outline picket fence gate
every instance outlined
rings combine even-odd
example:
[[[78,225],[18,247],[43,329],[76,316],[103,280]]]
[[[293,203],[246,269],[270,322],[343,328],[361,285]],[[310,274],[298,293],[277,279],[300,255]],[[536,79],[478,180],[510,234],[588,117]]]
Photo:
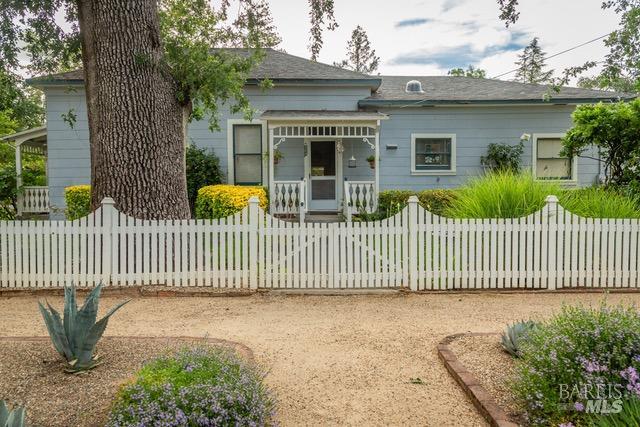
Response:
[[[407,207],[391,218],[373,222],[317,223],[294,223],[275,218],[261,209],[257,198],[252,198],[246,208],[233,216],[217,220],[139,220],[118,212],[112,199],[106,198],[99,209],[86,217],[72,221],[0,221],[0,288],[36,288],[59,287],[72,282],[79,286],[93,286],[101,282],[109,286],[130,286],[151,285],[259,289],[316,289],[405,288],[415,290],[492,289],[638,288],[639,221],[628,219],[586,219],[572,214],[561,207],[555,196],[549,196],[543,209],[527,217],[512,219],[450,219],[437,216],[419,206],[417,198],[412,196]]]

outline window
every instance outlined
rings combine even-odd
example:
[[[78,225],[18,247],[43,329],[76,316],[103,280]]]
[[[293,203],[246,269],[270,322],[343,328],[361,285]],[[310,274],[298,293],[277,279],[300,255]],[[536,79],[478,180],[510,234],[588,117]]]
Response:
[[[455,174],[455,152],[456,140],[455,135],[449,134],[414,134],[412,137],[412,173],[418,175],[430,175]]]
[[[233,125],[233,151],[234,173],[234,183],[238,185],[262,185],[262,126],[246,124],[238,125]]]
[[[534,139],[534,157],[535,161],[534,166],[535,175],[537,179],[548,180],[575,180],[575,162],[571,159],[567,157],[561,157],[560,152],[562,148],[562,135],[536,135]]]

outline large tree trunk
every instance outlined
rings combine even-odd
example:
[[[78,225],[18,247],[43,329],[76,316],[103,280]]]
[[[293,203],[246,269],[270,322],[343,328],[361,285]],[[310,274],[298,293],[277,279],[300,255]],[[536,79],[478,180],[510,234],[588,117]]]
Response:
[[[154,219],[158,218],[171,219],[188,218],[190,214],[186,188],[185,163],[185,107],[177,101],[175,82],[162,66],[162,48],[160,40],[157,0],[78,0],[79,19],[81,34],[90,137],[91,165],[92,207],[97,207],[102,199],[108,196],[114,199],[119,210],[137,218]]]

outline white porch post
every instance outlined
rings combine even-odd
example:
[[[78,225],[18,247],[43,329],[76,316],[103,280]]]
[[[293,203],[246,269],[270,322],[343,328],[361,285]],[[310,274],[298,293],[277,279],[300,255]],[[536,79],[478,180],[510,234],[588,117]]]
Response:
[[[375,137],[375,203],[375,207],[377,210],[377,202],[379,193],[379,189],[380,159],[379,141],[380,123],[379,119],[376,124]]]
[[[273,203],[274,197],[274,193],[273,189],[274,185],[274,168],[273,155],[274,150],[273,146],[274,142],[274,129],[269,125],[268,130],[269,128],[268,147],[268,164],[269,182],[268,180],[269,198],[270,204]],[[269,210],[271,213],[271,206],[269,206]]]
[[[15,140],[15,157],[16,179],[17,203],[17,215],[20,216],[22,215],[23,205],[23,195],[21,190],[23,185],[22,176],[21,146],[23,141],[21,140]]]

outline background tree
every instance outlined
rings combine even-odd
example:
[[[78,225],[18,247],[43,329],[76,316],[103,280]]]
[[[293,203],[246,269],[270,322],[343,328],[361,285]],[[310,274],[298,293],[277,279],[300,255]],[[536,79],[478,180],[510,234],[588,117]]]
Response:
[[[545,58],[546,54],[539,45],[539,40],[536,36],[519,56],[519,60],[516,62],[517,68],[515,80],[524,83],[540,84],[549,82],[553,74],[553,70],[546,71],[546,62]]]
[[[36,90],[25,87],[21,77],[7,70],[0,70],[0,136],[10,134],[33,127],[43,125],[43,111],[41,94]],[[14,218],[16,210],[17,196],[15,160],[15,147],[4,141],[0,141],[0,220]],[[23,153],[23,185],[46,185],[45,162],[42,156],[27,153]]]
[[[601,71],[594,77],[581,77],[578,81],[578,85],[582,87],[629,92],[640,92],[640,0],[603,0],[602,9],[613,9],[620,17],[619,28],[608,35],[604,44],[610,49],[606,57]],[[498,0],[500,11],[500,17],[505,23],[507,27],[519,20],[518,0]],[[564,74],[570,78],[578,76],[586,71],[595,67],[598,63],[594,61],[589,61],[582,65],[565,70]],[[568,82],[568,78],[563,80]]]
[[[7,69],[0,69],[0,136],[42,125],[44,120],[44,112],[41,92],[32,88],[26,87],[21,77]]]
[[[317,61],[321,49],[323,45],[323,31],[325,28],[330,31],[335,30],[338,26],[334,14],[334,0],[309,0],[310,11],[309,14],[311,26],[310,33],[310,41],[309,48],[311,52],[311,60]]]
[[[630,103],[626,103],[585,105],[578,106],[573,114],[574,125],[567,133],[563,140],[563,149],[561,155],[569,157],[579,156],[588,157],[585,153],[589,148],[595,146],[601,154],[595,160],[603,162],[607,178],[605,184],[620,186],[633,186],[637,192],[640,188],[640,100],[636,100]]]
[[[460,68],[456,68],[449,70],[447,74],[451,76],[469,77],[476,78],[486,78],[486,70],[474,67],[473,65],[469,65],[467,69]]]
[[[350,39],[347,45],[347,59],[333,65],[366,74],[373,74],[378,68],[380,59],[372,48],[367,33],[359,24],[353,31]]]

